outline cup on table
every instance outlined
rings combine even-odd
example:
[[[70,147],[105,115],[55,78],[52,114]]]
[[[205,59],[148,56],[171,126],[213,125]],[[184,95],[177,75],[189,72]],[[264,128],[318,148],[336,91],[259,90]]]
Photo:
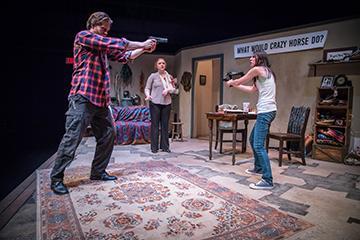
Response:
[[[250,103],[248,102],[243,102],[243,111],[245,112],[249,112]]]

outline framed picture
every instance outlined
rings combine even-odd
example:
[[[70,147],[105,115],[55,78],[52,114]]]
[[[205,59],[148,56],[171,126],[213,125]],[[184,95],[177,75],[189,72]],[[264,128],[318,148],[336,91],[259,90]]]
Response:
[[[200,75],[199,79],[200,81],[200,85],[206,85],[206,75]]]
[[[357,50],[357,47],[349,47],[347,48],[328,49],[325,49],[323,53],[323,60],[324,62],[335,61],[349,61],[349,56],[350,58],[351,54]]]
[[[320,88],[332,88],[334,85],[335,76],[327,75],[325,77],[324,75],[321,81]]]

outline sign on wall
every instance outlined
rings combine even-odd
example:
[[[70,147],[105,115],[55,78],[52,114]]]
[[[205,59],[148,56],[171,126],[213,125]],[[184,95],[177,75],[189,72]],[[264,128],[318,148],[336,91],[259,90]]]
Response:
[[[256,51],[262,50],[269,54],[288,52],[299,51],[317,48],[323,48],[326,41],[328,31],[326,29],[325,31],[321,31],[302,34],[272,39],[259,41],[251,42],[240,44],[236,44],[234,47],[234,58],[239,58],[248,57],[252,56],[253,52]]]

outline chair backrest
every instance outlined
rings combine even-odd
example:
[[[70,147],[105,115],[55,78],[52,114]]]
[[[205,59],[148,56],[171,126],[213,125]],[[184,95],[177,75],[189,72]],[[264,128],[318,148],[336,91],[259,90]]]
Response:
[[[299,107],[292,107],[289,119],[287,132],[290,133],[300,135],[302,139],[301,141],[304,142],[305,140],[305,133],[309,115],[310,113],[310,108],[308,107],[301,106]],[[287,148],[290,150],[299,150],[300,143],[298,142],[287,142]]]
[[[295,107],[293,106],[291,110],[290,116],[289,119],[287,133],[291,133],[300,135],[304,137],[308,120],[310,112],[310,107],[301,106],[299,107]]]

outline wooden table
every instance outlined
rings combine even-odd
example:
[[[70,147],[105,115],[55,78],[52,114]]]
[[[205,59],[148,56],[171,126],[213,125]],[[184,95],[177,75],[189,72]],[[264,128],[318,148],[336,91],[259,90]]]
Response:
[[[213,122],[214,120],[219,121],[228,121],[232,122],[233,137],[232,140],[232,163],[234,166],[235,162],[236,140],[236,135],[237,123],[239,120],[243,120],[245,125],[245,130],[246,128],[245,135],[246,133],[245,139],[247,139],[247,129],[248,121],[251,120],[255,120],[257,116],[256,114],[240,113],[235,113],[213,112],[207,112],[206,116],[208,120],[209,133],[209,160],[213,159],[212,158],[212,151],[213,129]]]

